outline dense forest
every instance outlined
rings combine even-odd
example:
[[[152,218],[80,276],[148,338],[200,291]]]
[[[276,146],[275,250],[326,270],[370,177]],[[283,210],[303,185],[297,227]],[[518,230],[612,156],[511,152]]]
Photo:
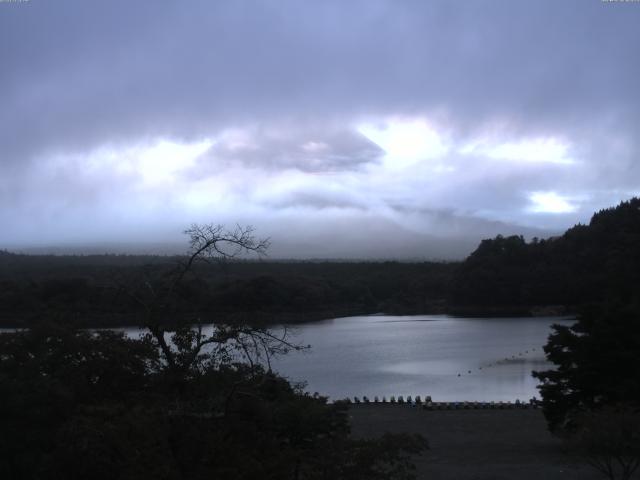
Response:
[[[640,290],[640,199],[634,198],[615,207],[602,210],[594,214],[588,225],[576,225],[561,236],[527,242],[521,236],[501,237],[482,241],[478,248],[455,270],[450,299],[452,305],[484,307],[515,307],[539,305],[545,306],[554,305],[562,306],[569,311],[576,311],[582,304],[599,302],[613,297],[628,303],[637,298]]]
[[[387,312],[407,313],[444,311],[449,284],[456,265],[451,263],[351,262],[282,262],[263,260],[225,260],[218,262],[199,264],[194,270],[196,274],[182,285],[175,309],[178,316],[205,315],[204,321],[230,316],[247,315],[257,322],[300,321],[352,314]],[[130,324],[139,313],[139,306],[129,293],[142,278],[155,279],[181,262],[182,257],[110,255],[82,256],[30,256],[5,253],[0,256],[0,321],[6,326],[21,326],[45,312],[58,315],[86,326],[110,326]]]
[[[207,322],[222,318],[244,316],[257,323],[296,322],[335,316],[374,313],[451,313],[471,315],[503,314],[574,313],[585,303],[597,302],[614,294],[624,302],[636,298],[640,289],[640,199],[634,198],[615,207],[596,212],[588,225],[576,225],[561,236],[527,241],[521,236],[499,237],[485,240],[463,262],[334,262],[328,261],[288,262],[267,260],[225,260],[198,265],[188,282],[183,282],[172,312],[179,317]],[[140,280],[151,281],[171,270],[184,257],[115,255],[59,256],[48,255],[34,256],[5,252],[0,252],[0,323],[5,326],[23,326],[46,313],[81,326],[109,326],[135,324],[140,307],[131,294]]]

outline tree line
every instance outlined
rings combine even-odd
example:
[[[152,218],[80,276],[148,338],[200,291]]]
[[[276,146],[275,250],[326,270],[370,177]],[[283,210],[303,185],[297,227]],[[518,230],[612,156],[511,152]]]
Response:
[[[219,262],[195,265],[193,276],[180,284],[181,294],[175,301],[175,314],[187,317],[197,312],[213,321],[221,317],[243,315],[265,323],[296,322],[340,316],[381,312],[396,313],[441,313],[444,309],[450,280],[456,264],[432,262],[406,263],[396,262],[289,262],[225,259]],[[0,326],[27,326],[32,319],[44,314],[72,319],[80,326],[104,327],[134,325],[141,306],[126,293],[126,286],[137,278],[155,276],[174,268],[185,258],[178,256],[169,257],[109,256],[75,257],[35,256],[7,254],[0,256]]]

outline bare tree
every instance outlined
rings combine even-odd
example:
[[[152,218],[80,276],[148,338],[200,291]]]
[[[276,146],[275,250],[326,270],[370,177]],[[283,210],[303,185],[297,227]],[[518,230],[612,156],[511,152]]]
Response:
[[[148,331],[148,338],[158,345],[168,369],[181,375],[210,366],[212,362],[222,363],[230,362],[239,355],[252,366],[264,360],[268,369],[271,370],[270,356],[302,348],[288,340],[288,331],[284,329],[277,333],[267,328],[254,326],[242,321],[230,323],[218,322],[205,329],[199,315],[186,322],[177,320],[171,306],[180,295],[180,287],[189,276],[195,276],[196,265],[201,262],[223,262],[243,254],[265,255],[270,243],[268,239],[256,239],[252,226],[242,227],[238,225],[230,231],[221,225],[208,224],[204,225],[194,224],[184,232],[189,238],[189,253],[171,269],[149,270],[145,272],[143,281],[134,288],[121,284],[121,289],[141,307],[144,313],[143,325]]]

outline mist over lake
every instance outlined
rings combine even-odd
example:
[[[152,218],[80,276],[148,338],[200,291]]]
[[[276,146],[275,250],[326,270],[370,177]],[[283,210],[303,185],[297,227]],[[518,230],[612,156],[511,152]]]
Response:
[[[310,350],[290,353],[274,360],[274,368],[292,381],[307,381],[307,391],[321,393],[335,399],[365,395],[369,397],[431,395],[434,401],[512,401],[516,399],[527,400],[533,396],[540,397],[536,388],[537,382],[531,375],[531,370],[544,370],[549,368],[542,349],[553,323],[569,325],[574,321],[565,317],[496,318],[459,318],[443,315],[392,316],[380,315],[339,318],[290,327],[297,342],[312,345]]]

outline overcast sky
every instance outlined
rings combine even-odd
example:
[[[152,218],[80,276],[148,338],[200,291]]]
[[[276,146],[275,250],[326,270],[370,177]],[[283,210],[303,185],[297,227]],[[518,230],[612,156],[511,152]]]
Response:
[[[117,249],[124,245],[182,245],[181,231],[193,222],[253,224],[259,235],[272,237],[271,257],[461,258],[481,239],[501,233],[547,236],[589,219],[592,212],[640,193],[640,3],[591,0],[496,0],[176,1],[0,0],[0,248],[56,247]]]

